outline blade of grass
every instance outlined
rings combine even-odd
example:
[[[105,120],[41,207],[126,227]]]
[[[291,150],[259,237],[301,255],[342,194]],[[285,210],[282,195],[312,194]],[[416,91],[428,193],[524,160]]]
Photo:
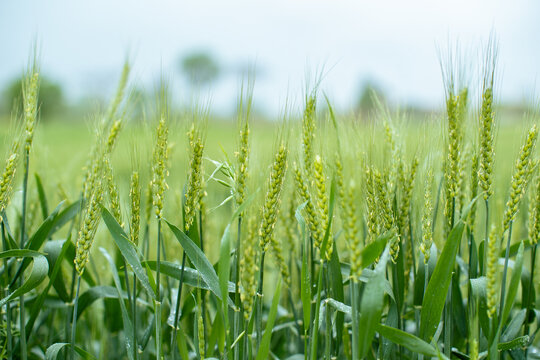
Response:
[[[273,298],[271,307],[269,312],[265,329],[256,359],[257,360],[264,360],[269,358],[270,348],[270,342],[272,334],[272,331],[277,314],[278,307],[282,284],[281,278],[279,278],[276,287]]]

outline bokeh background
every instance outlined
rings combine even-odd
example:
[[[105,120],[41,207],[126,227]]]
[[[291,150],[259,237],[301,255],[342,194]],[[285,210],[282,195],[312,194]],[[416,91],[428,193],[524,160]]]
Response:
[[[301,106],[306,80],[322,74],[322,88],[340,112],[355,113],[366,101],[366,89],[375,88],[391,105],[426,112],[437,111],[443,107],[444,95],[440,66],[440,53],[456,42],[470,63],[464,64],[473,89],[480,82],[478,66],[482,48],[493,33],[498,40],[500,69],[497,96],[506,107],[523,107],[533,102],[538,74],[540,22],[540,3],[533,0],[502,1],[484,0],[431,1],[427,0],[397,1],[320,0],[226,1],[209,0],[197,1],[67,1],[4,1],[0,3],[0,89],[1,95],[0,118],[9,118],[20,77],[28,63],[33,47],[37,45],[44,80],[42,86],[42,119],[66,117],[70,120],[83,120],[86,113],[107,99],[113,92],[124,61],[128,58],[133,65],[132,87],[141,94],[153,94],[161,77],[168,79],[175,106],[185,106],[204,99],[214,113],[227,118],[235,111],[239,85],[243,75],[251,69],[256,79],[254,98],[255,108],[260,116],[269,119],[277,118],[286,104]]]

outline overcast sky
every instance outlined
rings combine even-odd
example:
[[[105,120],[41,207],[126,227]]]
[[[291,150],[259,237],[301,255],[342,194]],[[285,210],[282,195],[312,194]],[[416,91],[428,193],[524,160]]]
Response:
[[[276,114],[289,96],[301,98],[307,71],[315,72],[323,66],[326,72],[322,87],[339,108],[345,109],[355,101],[362,83],[367,80],[377,82],[397,103],[436,107],[443,103],[443,90],[437,48],[446,49],[449,41],[459,41],[470,63],[478,62],[481,56],[480,46],[486,43],[492,30],[497,36],[500,51],[499,60],[500,70],[499,97],[507,102],[533,98],[539,73],[540,55],[540,2],[533,0],[455,0],[451,1],[419,0],[398,1],[282,0],[263,1],[230,0],[164,1],[115,0],[71,1],[64,0],[32,1],[17,0],[0,2],[0,88],[22,71],[27,63],[34,38],[38,38],[43,72],[60,81],[75,99],[84,94],[113,88],[127,53],[134,62],[134,81],[150,91],[162,72],[174,83],[175,98],[184,99],[190,96],[181,79],[177,63],[182,55],[199,49],[211,51],[228,70],[237,69],[245,64],[254,63],[259,71],[255,86],[255,97],[258,105]],[[211,92],[215,106],[225,110],[235,101],[240,76],[232,71],[216,84]],[[477,76],[479,70],[471,69],[471,76]]]

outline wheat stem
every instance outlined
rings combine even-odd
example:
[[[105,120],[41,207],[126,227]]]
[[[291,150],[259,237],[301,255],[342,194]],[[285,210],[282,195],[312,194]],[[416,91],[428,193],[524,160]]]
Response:
[[[510,250],[512,231],[513,220],[510,220],[508,226],[508,233],[506,246],[505,253],[505,258],[503,271],[501,283],[500,303],[499,312],[499,321],[503,320],[502,319],[502,315],[505,303],[506,283]]]
[[[25,244],[26,221],[27,199],[28,176],[29,166],[29,146],[25,147],[24,160],[23,188],[22,193],[22,209],[20,231],[20,248],[24,250]],[[26,336],[26,328],[25,330],[26,319],[25,312],[24,295],[19,296],[20,304],[20,338],[21,358],[25,360],[27,359]],[[23,278],[21,274],[20,281],[20,287],[23,283]]]
[[[81,275],[78,275],[77,278],[76,292],[75,294],[73,310],[72,321],[71,336],[70,359],[75,360],[75,353],[76,331],[77,314],[78,308],[78,302],[80,289]]]
[[[6,333],[7,349],[8,359],[11,360],[13,358],[12,345],[12,336],[11,332],[12,320],[12,314],[11,309],[10,302],[6,302]],[[1,233],[3,250],[7,252],[8,248],[5,232],[5,225],[3,220],[0,224],[0,229]],[[8,265],[8,260],[6,257],[4,260],[4,267],[6,270],[7,282],[9,282],[10,276],[10,269]],[[6,287],[6,294],[3,295],[8,297],[9,293],[9,287]],[[4,220],[6,216],[4,211],[0,215]]]

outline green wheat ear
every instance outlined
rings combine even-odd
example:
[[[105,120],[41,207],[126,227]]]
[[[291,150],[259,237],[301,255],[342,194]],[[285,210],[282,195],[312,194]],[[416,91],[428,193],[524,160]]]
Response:
[[[487,277],[487,300],[488,316],[492,319],[496,313],[496,309],[498,302],[498,297],[499,289],[497,285],[498,280],[497,279],[498,273],[499,273],[497,268],[499,248],[497,238],[497,232],[493,226],[489,234],[488,243],[488,248],[487,271],[486,277]]]
[[[37,121],[38,105],[38,97],[40,85],[40,79],[39,70],[37,65],[34,61],[34,63],[26,75],[23,84],[23,94],[24,128],[24,148],[26,152],[29,152],[32,145],[34,132]]]
[[[282,143],[274,157],[264,203],[262,211],[262,220],[259,229],[260,247],[262,251],[266,251],[271,241],[272,235],[277,219],[277,215],[279,208],[279,204],[280,196],[283,185],[284,176],[286,171],[287,163],[287,150]]]
[[[13,182],[15,177],[19,155],[19,145],[20,139],[17,138],[14,142],[11,150],[7,159],[6,160],[4,170],[0,178],[0,224],[2,221],[2,215],[10,201],[12,193]]]
[[[481,109],[480,114],[480,143],[479,166],[479,172],[478,174],[480,187],[484,193],[484,199],[486,200],[493,195],[492,180],[493,175],[494,147],[495,119],[493,106],[494,100],[494,87],[495,67],[497,55],[497,50],[493,47],[489,47],[484,72]]]
[[[420,247],[422,253],[424,258],[424,262],[426,265],[429,261],[431,253],[431,249],[433,242],[432,220],[433,216],[432,193],[433,174],[430,168],[428,172],[425,182],[424,189],[424,202],[422,218],[422,241]]]
[[[185,194],[185,231],[188,231],[194,222],[197,212],[200,208],[203,190],[202,160],[204,145],[200,129],[196,128],[194,123],[189,131],[188,136],[190,147],[190,161],[188,177],[187,190]]]
[[[518,159],[516,161],[514,172],[512,176],[510,196],[506,204],[506,209],[503,218],[503,232],[506,231],[509,227],[510,222],[514,220],[518,210],[519,203],[523,196],[531,173],[531,170],[534,166],[532,158],[533,151],[537,140],[538,132],[536,125],[534,125],[529,131],[524,145],[521,147]]]
[[[256,276],[258,269],[257,261],[256,260],[259,254],[257,244],[257,224],[254,217],[249,217],[246,227],[247,227],[247,236],[246,236],[242,247],[243,251],[243,255],[240,259],[240,276],[242,285],[241,290],[241,300],[244,311],[245,320],[248,321],[251,316],[255,296],[257,289]]]
[[[316,104],[316,94],[314,93],[307,97],[302,122],[302,134],[303,156],[303,160],[304,168],[308,173],[311,172],[313,165],[313,151],[315,136],[316,126],[315,122]]]
[[[132,172],[130,184],[130,190],[129,194],[130,198],[130,231],[130,239],[133,244],[137,246],[139,242],[140,220],[140,215],[141,191],[138,171],[136,170]]]
[[[103,189],[100,182],[95,182],[90,197],[89,202],[84,212],[83,221],[80,228],[76,244],[76,255],[74,261],[76,270],[79,275],[82,275],[89,258],[89,253],[95,237],[100,218],[100,204],[103,197]]]
[[[343,227],[346,241],[349,247],[351,266],[351,276],[357,279],[361,276],[362,270],[362,261],[361,256],[363,248],[360,241],[357,212],[357,204],[355,196],[356,190],[356,184],[352,178],[345,191],[346,196],[344,197],[343,204]]]
[[[156,132],[156,141],[154,149],[152,167],[152,172],[151,191],[154,209],[156,217],[160,220],[163,216],[163,195],[168,186],[166,182],[166,178],[168,175],[167,163],[168,155],[168,128],[165,114],[162,114]]]

